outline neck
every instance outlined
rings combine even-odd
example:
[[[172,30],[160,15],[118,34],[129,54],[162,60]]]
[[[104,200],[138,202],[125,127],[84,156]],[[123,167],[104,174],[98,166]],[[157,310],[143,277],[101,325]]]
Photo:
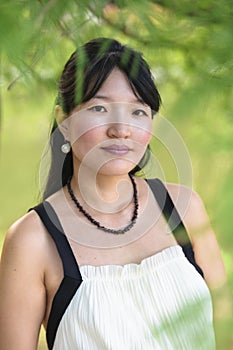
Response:
[[[133,190],[131,181],[128,174],[120,175],[107,175],[99,173],[95,174],[88,169],[79,169],[74,172],[71,184],[75,194],[80,199],[86,204],[90,207],[95,210],[100,211],[107,213],[114,213],[122,210],[129,205],[132,200],[133,196]]]

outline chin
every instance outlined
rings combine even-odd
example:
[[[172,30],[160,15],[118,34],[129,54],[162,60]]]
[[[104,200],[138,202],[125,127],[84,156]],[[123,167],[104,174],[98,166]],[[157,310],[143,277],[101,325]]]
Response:
[[[127,175],[136,165],[136,163],[128,162],[130,161],[118,160],[113,160],[115,161],[110,161],[105,164],[99,169],[98,174],[106,175],[111,176],[118,176]]]

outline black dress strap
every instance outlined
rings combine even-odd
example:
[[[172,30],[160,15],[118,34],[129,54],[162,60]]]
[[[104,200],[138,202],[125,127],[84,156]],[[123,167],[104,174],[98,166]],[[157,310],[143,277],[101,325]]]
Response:
[[[67,276],[78,279],[81,279],[81,276],[78,265],[66,236],[63,230],[57,215],[52,207],[49,203],[46,201],[33,208],[36,211],[47,230],[52,237],[55,243],[60,256],[62,261],[64,271],[64,275]]]
[[[46,201],[31,209],[36,211],[51,237],[53,238],[62,261],[64,273],[64,277],[54,297],[48,321],[46,332],[46,337],[49,350],[52,350],[59,324],[67,308],[74,295],[82,282],[82,277],[77,263],[74,256],[73,252],[65,235],[59,220],[52,206]]]
[[[203,271],[196,262],[195,259],[193,248],[185,227],[181,218],[170,196],[170,195],[162,181],[156,178],[157,179],[148,179],[146,180],[152,191],[155,197],[157,202],[163,213],[176,239],[178,244],[181,246],[186,257],[189,261],[196,269],[200,273],[203,278],[204,276]]]

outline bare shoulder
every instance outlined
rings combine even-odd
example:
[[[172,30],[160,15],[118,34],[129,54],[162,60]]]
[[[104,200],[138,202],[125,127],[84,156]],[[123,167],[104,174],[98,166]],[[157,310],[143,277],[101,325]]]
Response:
[[[190,187],[181,184],[171,183],[164,183],[180,215],[183,220],[185,225],[189,228],[194,230],[194,229],[207,224],[209,221],[208,217],[203,201],[198,193]]]
[[[7,233],[5,238],[2,255],[2,259],[8,258],[8,255],[11,259],[15,258],[16,259],[18,255],[23,257],[27,260],[33,257],[34,262],[37,258],[43,263],[43,256],[42,252],[45,252],[46,247],[48,244],[48,236],[46,230],[36,212],[32,210],[12,224]]]
[[[201,197],[199,195],[194,189],[188,186],[181,184],[176,183],[172,183],[164,182],[164,184],[166,187],[172,198],[176,200],[180,196],[184,199],[188,200],[189,202],[198,204],[202,203]]]

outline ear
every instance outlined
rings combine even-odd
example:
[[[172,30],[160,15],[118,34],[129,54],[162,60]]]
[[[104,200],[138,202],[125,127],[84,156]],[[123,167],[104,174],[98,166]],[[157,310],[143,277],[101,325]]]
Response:
[[[61,106],[60,105],[56,105],[54,111],[55,118],[57,122],[58,126],[59,125],[65,120],[67,116],[64,112]]]
[[[61,106],[60,105],[56,105],[54,111],[54,115],[59,128],[59,129],[63,135],[66,141],[67,140],[68,142],[68,125],[67,116],[64,112]]]

